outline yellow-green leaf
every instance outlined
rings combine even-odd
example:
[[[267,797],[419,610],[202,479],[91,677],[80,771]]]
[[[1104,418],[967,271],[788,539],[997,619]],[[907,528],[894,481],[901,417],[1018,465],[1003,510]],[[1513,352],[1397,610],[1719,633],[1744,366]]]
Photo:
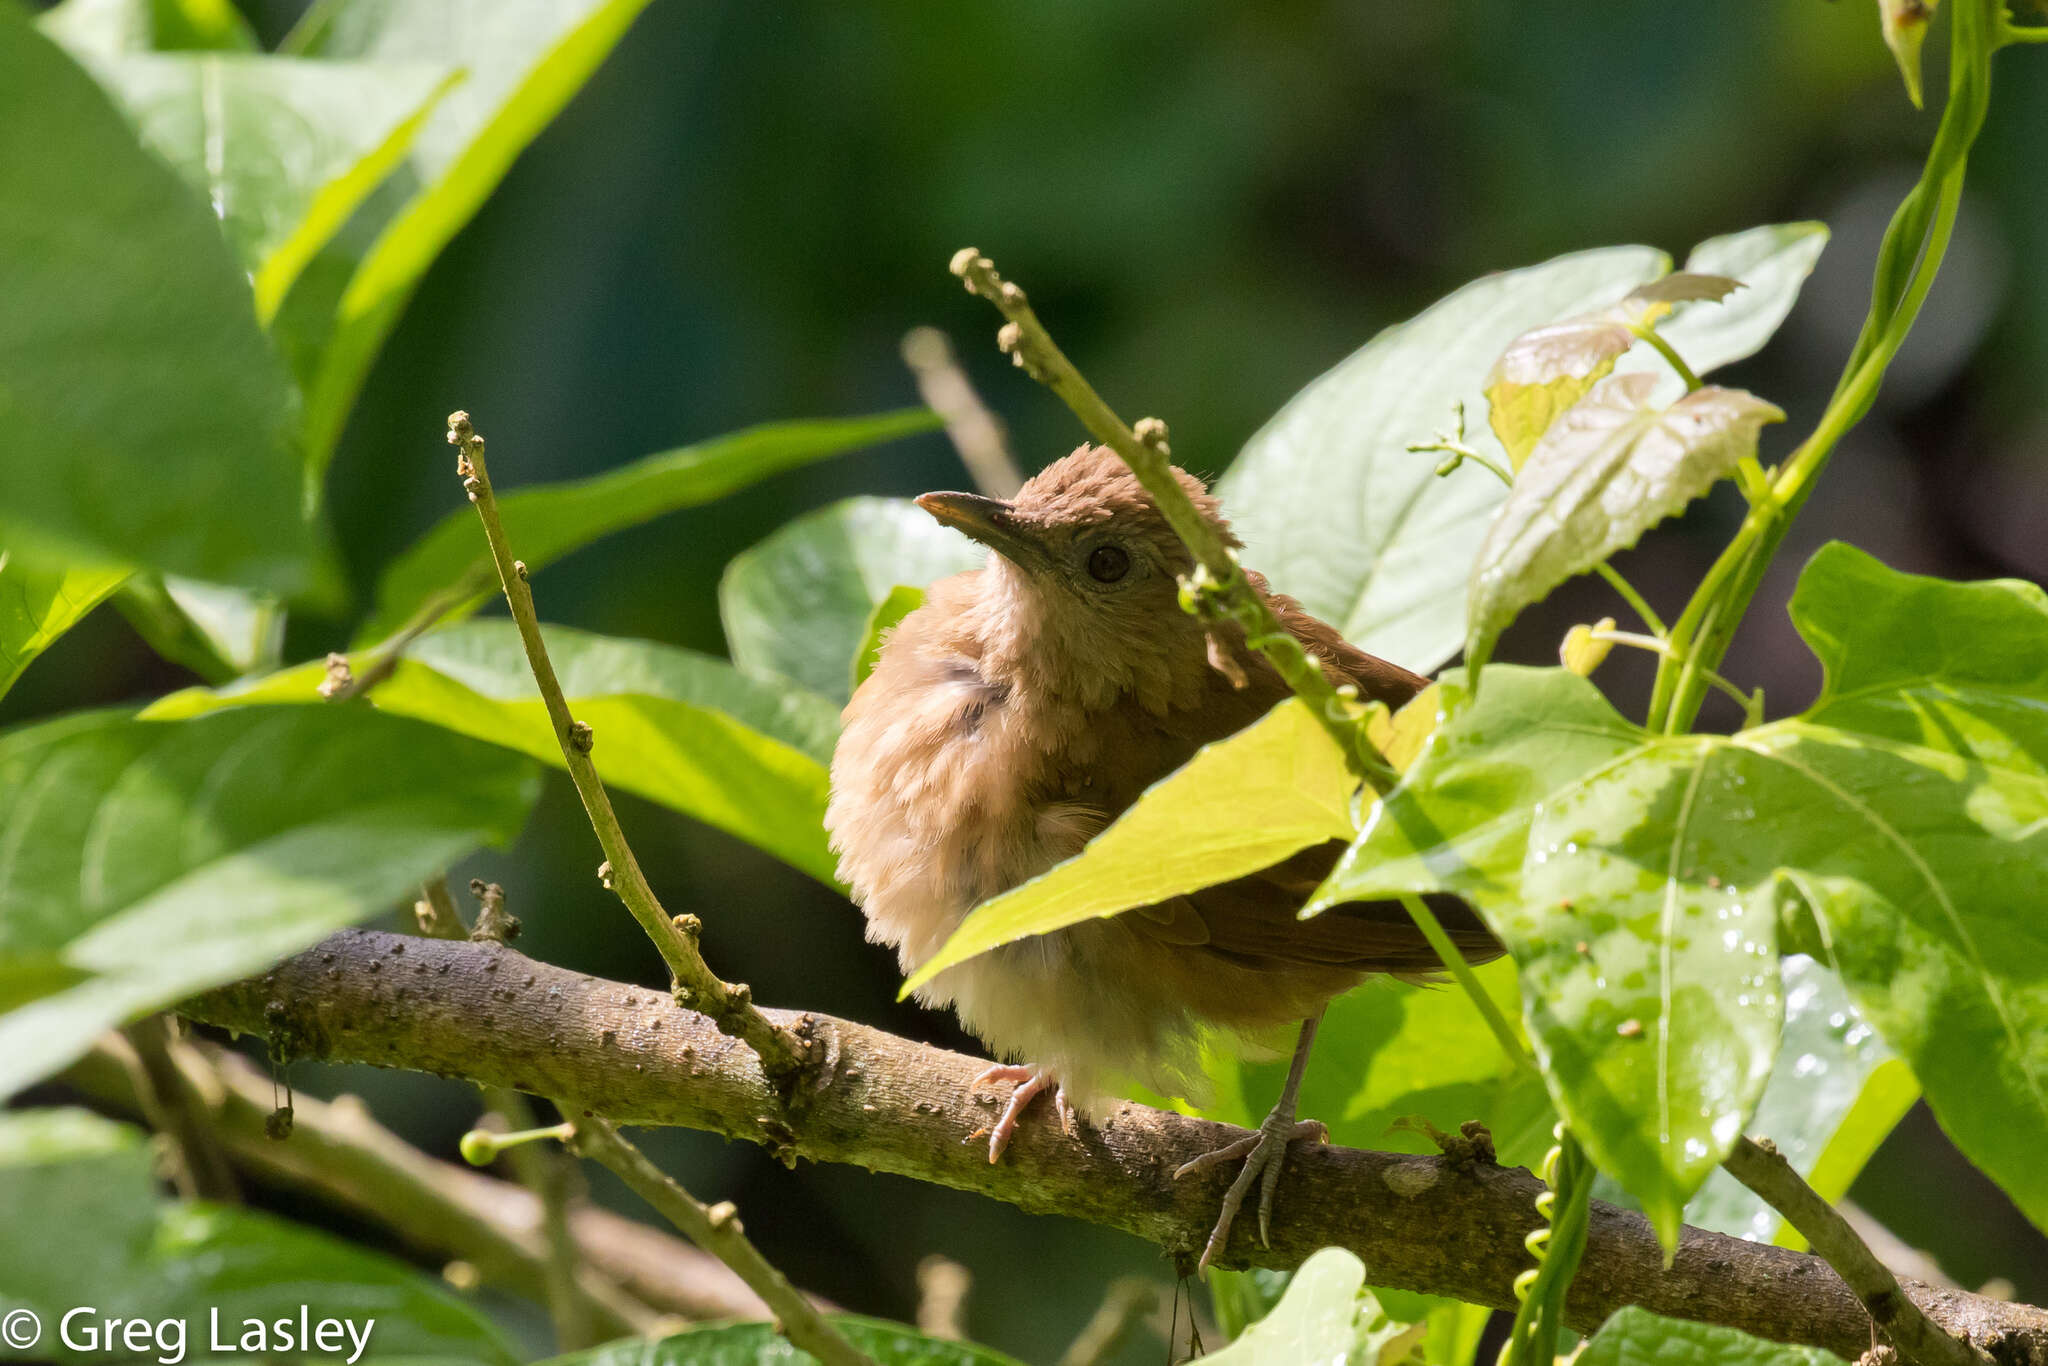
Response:
[[[878,661],[886,635],[908,615],[922,605],[925,599],[925,591],[921,587],[899,584],[891,588],[887,594],[870,612],[863,631],[862,642],[853,661],[852,672],[852,685],[856,690],[872,671]]]
[[[1290,698],[1249,728],[1201,749],[1185,766],[1153,786],[1076,857],[975,909],[949,940],[904,986],[906,995],[941,970],[1003,944],[1178,896],[1270,867],[1307,846],[1352,838],[1351,799],[1357,785],[1338,748],[1302,702]]]

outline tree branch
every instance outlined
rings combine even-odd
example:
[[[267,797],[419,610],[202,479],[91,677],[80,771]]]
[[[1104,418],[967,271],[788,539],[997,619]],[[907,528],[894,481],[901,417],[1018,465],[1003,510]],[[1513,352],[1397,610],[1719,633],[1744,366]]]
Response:
[[[1014,497],[1024,480],[1013,458],[1002,423],[981,400],[960,365],[944,331],[921,325],[904,334],[900,352],[927,406],[941,417],[948,437],[981,494],[1002,498]]]
[[[573,719],[542,638],[525,566],[512,556],[488,476],[483,438],[475,432],[466,411],[449,415],[448,442],[459,450],[457,469],[468,497],[477,508],[502,587],[567,767],[606,859],[599,875],[607,888],[613,889],[658,949],[674,980],[678,999],[711,1018],[720,1030],[745,1040],[769,1078],[784,1089],[792,1085],[808,1063],[805,1042],[772,1023],[753,1006],[748,986],[726,983],[712,972],[699,951],[696,918],[669,916],[639,868],[590,755],[595,740],[590,726]]]
[[[431,1158],[379,1124],[356,1098],[297,1098],[293,1135],[283,1142],[266,1136],[272,1084],[265,1073],[236,1054],[205,1045],[172,1045],[171,1054],[186,1079],[205,1099],[212,1131],[238,1169],[257,1182],[299,1191],[384,1229],[419,1257],[469,1262],[486,1281],[540,1301],[546,1292],[541,1203],[529,1190],[462,1165]],[[572,1211],[571,1224],[585,1266],[577,1281],[599,1321],[618,1334],[651,1331],[665,1314],[687,1319],[766,1318],[769,1311],[720,1261],[657,1229],[600,1208],[585,1205]],[[65,1080],[104,1106],[141,1115],[132,1080],[113,1053],[100,1048],[65,1073]]]
[[[1982,1366],[1988,1357],[1933,1325],[1840,1213],[1808,1185],[1774,1145],[1744,1136],[1740,1136],[1723,1164],[1727,1171],[1784,1217],[1836,1271],[1864,1305],[1880,1332],[1911,1366]]]
[[[1056,1124],[1026,1124],[999,1165],[958,1139],[987,1118],[967,1085],[986,1063],[825,1016],[770,1011],[777,1023],[812,1040],[820,1062],[783,1101],[742,1046],[661,994],[552,967],[500,947],[347,930],[260,976],[198,997],[180,1007],[191,1018],[268,1037],[294,1055],[424,1070],[548,1096],[626,1124],[686,1126],[760,1143],[783,1158],[849,1163],[994,1197],[1033,1212],[1062,1214],[1130,1232],[1175,1254],[1192,1256],[1208,1234],[1220,1182],[1171,1180],[1177,1165],[1244,1135],[1232,1127],[1125,1103],[1068,1138]],[[1348,1246],[1372,1266],[1375,1283],[1510,1308],[1514,1276],[1530,1264],[1521,1239],[1535,1224],[1536,1178],[1485,1163],[1310,1146],[1292,1155],[1268,1250],[1248,1227],[1233,1238],[1221,1264],[1293,1266],[1324,1245]],[[1641,1216],[1594,1202],[1585,1257],[1567,1303],[1567,1323],[1588,1332],[1626,1303],[1857,1356],[1869,1345],[1870,1319],[1858,1298],[1820,1258],[1687,1228],[1668,1270],[1655,1237]],[[2048,1366],[2048,1311],[1913,1285],[1908,1290],[1937,1325],[2015,1366]]]

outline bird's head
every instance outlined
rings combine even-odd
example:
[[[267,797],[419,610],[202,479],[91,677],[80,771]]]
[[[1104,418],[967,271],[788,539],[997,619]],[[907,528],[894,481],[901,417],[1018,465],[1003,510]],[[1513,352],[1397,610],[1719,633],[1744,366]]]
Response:
[[[1202,626],[1177,606],[1177,578],[1192,568],[1192,559],[1153,501],[1119,457],[1106,447],[1084,446],[1039,472],[1010,500],[953,492],[925,494],[916,501],[933,516],[994,550],[988,589],[1003,600],[1003,614],[1016,630],[1017,642],[1069,679],[1094,675],[1113,687],[1143,686],[1140,676],[1205,647]],[[1232,546],[1239,544],[1201,480],[1176,468],[1174,474],[1202,514],[1218,527]]]

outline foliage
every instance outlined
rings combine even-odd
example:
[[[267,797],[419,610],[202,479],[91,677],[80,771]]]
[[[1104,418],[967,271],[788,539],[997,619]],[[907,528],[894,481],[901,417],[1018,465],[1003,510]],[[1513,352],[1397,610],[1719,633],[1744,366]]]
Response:
[[[1433,672],[1463,646],[1467,660],[1400,713],[1356,718],[1401,776],[1391,793],[1364,791],[1319,718],[1292,700],[1155,785],[1073,859],[983,905],[904,988],[986,949],[1249,874],[1313,844],[1349,846],[1307,913],[1351,900],[1448,891],[1472,902],[1511,951],[1465,993],[1378,982],[1332,1003],[1301,1096],[1341,1142],[1428,1150],[1430,1130],[1483,1118],[1506,1162],[1542,1165],[1560,1120],[1549,1248],[1513,1351],[1549,1359],[1595,1172],[1674,1244],[1683,1221],[1797,1241],[1716,1168],[1745,1129],[1762,1129],[1833,1199],[1921,1092],[1954,1141],[2036,1223],[2048,1229],[2048,933],[2031,910],[2048,856],[2048,597],[2035,584],[1918,578],[1834,543],[1805,565],[1789,613],[1827,680],[1806,710],[1723,735],[1692,728],[1763,573],[1842,436],[1868,409],[1942,262],[2007,19],[1990,0],[1954,0],[1950,97],[1926,169],[1887,234],[1866,325],[1828,409],[1789,455],[1767,467],[1771,402],[1699,377],[1757,352],[1787,315],[1828,236],[1818,223],[1770,225],[1700,243],[1680,271],[1651,247],[1605,247],[1486,277],[1380,334],[1292,399],[1247,445],[1220,488],[1254,565],[1361,646]],[[210,0],[69,0],[34,26],[0,3],[0,437],[11,477],[0,515],[0,691],[111,594],[156,646],[208,680],[133,711],[79,712],[0,735],[0,1094],[50,1078],[107,1029],[252,971],[404,899],[478,845],[514,837],[560,744],[509,622],[465,619],[494,596],[489,557],[464,506],[385,566],[349,663],[368,695],[324,703],[325,663],[276,657],[289,609],[338,601],[322,501],[330,457],[371,365],[428,267],[629,28],[646,0],[467,0],[427,10],[395,0],[324,0],[274,54]],[[834,866],[821,826],[837,710],[928,585],[985,555],[902,500],[855,498],[800,517],[731,561],[717,595],[732,660],[550,626],[559,680],[613,784],[730,833],[829,886]],[[19,1111],[0,1123],[0,1196],[20,1227],[68,1227],[135,1314],[222,1303],[258,1316],[302,1280],[389,1316],[380,1350],[496,1362],[515,1353],[483,1317],[411,1271],[271,1217],[158,1197],[136,1132],[63,1111]],[[607,535],[937,422],[923,411],[761,425],[501,499],[508,537],[531,575]],[[1325,1250],[1284,1287],[1238,1279],[1218,1303],[1241,1334],[1222,1362],[1468,1360],[1483,1313],[1368,1290],[1356,1257]],[[1644,616],[1659,683],[1640,724],[1579,670],[1486,665],[1498,636],[1563,581],[1602,572]],[[1748,507],[1725,553],[1668,629],[1613,571],[1612,557],[1725,481]],[[1834,1358],[1624,1310],[1588,1342],[1587,1366],[1644,1359],[1824,1364]],[[560,1358],[564,1362],[801,1360],[758,1324],[714,1326]],[[0,1278],[22,1302],[48,1308],[98,1294],[17,1236],[0,1240]],[[881,1363],[1001,1363],[993,1352],[845,1317],[844,1332]],[[1217,1051],[1215,1117],[1251,1122],[1277,1073]],[[1926,7],[1883,6],[1885,29],[1915,101]],[[1479,1005],[1515,1015],[1534,1068],[1488,1030]]]
[[[540,1366],[784,1366],[803,1366],[816,1360],[764,1322],[697,1326],[652,1342],[634,1339],[548,1360]],[[881,1366],[1018,1366],[1011,1358],[977,1345],[932,1338],[899,1324],[847,1315],[834,1315],[830,1321],[857,1348]]]

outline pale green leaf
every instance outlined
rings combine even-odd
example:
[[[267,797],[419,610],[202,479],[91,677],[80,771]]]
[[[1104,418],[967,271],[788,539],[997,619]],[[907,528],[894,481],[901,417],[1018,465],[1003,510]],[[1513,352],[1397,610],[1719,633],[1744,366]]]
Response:
[[[512,550],[533,572],[602,537],[673,511],[713,501],[773,475],[837,455],[937,427],[939,421],[923,408],[865,417],[766,424],[645,457],[585,479],[551,484],[524,484],[516,478],[516,455],[510,442],[493,461],[499,509]],[[462,503],[389,564],[380,579],[373,613],[356,634],[357,644],[370,644],[392,635],[429,602],[463,584],[485,583],[452,600],[445,616],[463,616],[497,593],[487,545],[474,509]],[[849,654],[839,662],[833,689],[843,686]]]
[[[114,713],[85,713],[0,735],[0,1017],[0,1095],[10,1094],[72,1060],[100,1032],[145,1011],[254,971],[338,928],[376,913],[483,841],[509,842],[537,791],[532,765],[506,752],[359,707],[238,712],[176,724],[153,723]]]
[[[1768,1139],[1824,1199],[1839,1200],[1884,1137],[1890,1133],[1920,1093],[1910,1071],[1865,1020],[1838,975],[1805,954],[1791,954],[1781,964],[1785,1018],[1778,1058],[1747,1129]],[[1804,1246],[1778,1214],[1724,1170],[1716,1170],[1686,1209],[1686,1223],[1753,1240]]]
[[[323,1318],[354,1320],[358,1333],[369,1333],[368,1362],[420,1357],[502,1366],[522,1359],[487,1318],[433,1278],[397,1261],[267,1213],[161,1198],[155,1190],[148,1147],[139,1131],[75,1110],[28,1110],[0,1114],[0,1205],[9,1215],[0,1229],[0,1304],[40,1315],[48,1360],[234,1360],[212,1349],[215,1327],[229,1344],[240,1344],[248,1318],[270,1325],[285,1319],[296,1333],[302,1305],[315,1326]],[[106,1337],[106,1317],[147,1323],[153,1349],[138,1356],[122,1350],[132,1343]],[[106,1313],[73,1319],[68,1335],[100,1334],[91,1349],[67,1352],[57,1326],[77,1306],[107,1306]],[[62,1229],[63,1256],[51,1256],[50,1232]]]
[[[1747,393],[1708,385],[1662,410],[1648,405],[1655,382],[1645,374],[1609,377],[1549,429],[1530,456],[1479,551],[1471,569],[1469,658],[1482,662],[1498,634],[1526,607],[1572,576],[1588,570],[1634,544],[1647,529],[1679,511],[1755,453],[1762,425],[1783,419],[1783,411]]]
[[[287,374],[255,323],[247,285],[206,206],[134,134],[91,79],[11,6],[0,6],[0,182],[8,189],[0,220],[0,440],[0,540],[44,558],[139,564],[202,578],[291,593],[314,583],[316,533],[301,515],[301,475],[290,441],[297,409]]]
[[[1839,1358],[1819,1348],[1783,1344],[1754,1337],[1733,1328],[1663,1317],[1631,1305],[1613,1314],[1574,1360],[1581,1366],[1848,1366]]]
[[[377,231],[339,297],[307,389],[305,444],[310,478],[319,483],[363,379],[428,267],[488,198],[519,156],[581,88],[624,35],[649,0],[438,0],[425,6],[408,0],[327,0],[311,9],[285,45],[298,56],[378,62],[427,61],[466,68],[469,78],[436,108],[409,149],[404,173],[418,189]]]
[[[1299,393],[1248,442],[1218,488],[1246,548],[1244,560],[1364,649],[1429,673],[1463,644],[1464,575],[1505,492],[1492,475],[1468,463],[1445,478],[1435,476],[1433,459],[1406,449],[1448,426],[1456,402],[1478,413],[1486,371],[1512,339],[1537,326],[1600,306],[1669,270],[1669,257],[1644,246],[1588,251],[1477,280],[1408,321],[1389,328]],[[1500,461],[1505,455],[1489,431],[1470,431],[1471,443]]]
[[[1816,221],[1762,226],[1706,240],[1693,249],[1683,266],[1686,274],[1733,278],[1743,286],[1717,303],[1697,303],[1679,307],[1657,330],[1700,376],[1756,353],[1773,336],[1794,305],[1829,237],[1827,226]],[[1617,365],[1623,373],[1641,368],[1659,374],[1659,399],[1669,401],[1682,391],[1682,384],[1662,358],[1644,346]]]
[[[861,650],[871,618],[899,584],[922,588],[939,579],[983,565],[989,552],[906,500],[856,497],[803,516],[733,559],[720,583],[720,607],[728,645],[736,665],[757,676],[789,679],[843,703],[849,695],[849,669]]]
[[[879,659],[882,648],[888,636],[903,619],[923,604],[925,596],[923,588],[899,584],[891,588],[886,596],[874,606],[864,626],[861,641],[854,658],[851,683],[856,690],[872,671]]]
[[[1505,493],[1492,474],[1468,464],[1443,479],[1435,476],[1433,458],[1406,449],[1449,426],[1455,402],[1477,414],[1486,370],[1516,336],[1532,328],[1604,306],[1668,271],[1669,258],[1643,247],[1583,253],[1478,280],[1406,323],[1390,328],[1295,397],[1249,442],[1219,488],[1253,565],[1362,647],[1428,674],[1465,643],[1465,574]],[[1700,243],[1686,263],[1687,271],[1738,278],[1745,286],[1720,304],[1687,304],[1659,330],[1699,374],[1743,358],[1760,347],[1787,313],[1827,234],[1817,223],[1760,228]],[[1682,387],[1656,353],[1637,347],[1616,368],[1659,371],[1660,395]],[[1467,438],[1483,453],[1501,461],[1505,454],[1491,431],[1470,431]]]
[[[119,586],[129,573],[123,568],[49,565],[6,550],[0,550],[0,696],[4,696],[32,661],[54,641]]]
[[[829,757],[837,735],[836,708],[813,694],[748,678],[720,659],[652,642],[603,637],[563,627],[546,627],[543,632],[556,673],[576,717],[593,727],[598,770],[611,787],[648,798],[736,835],[831,886],[835,866],[822,829]],[[514,749],[561,768],[560,749],[511,620],[461,622],[416,640],[394,673],[367,694],[370,706]],[[192,689],[160,700],[145,714],[152,718],[182,717],[226,707],[279,704],[324,705],[316,690],[325,668],[311,663],[219,690]],[[351,663],[360,672],[377,656],[359,650]]]
[[[1352,837],[1351,798],[1357,786],[1340,751],[1303,703],[1290,699],[1245,730],[1204,747],[1185,766],[1152,786],[1080,854],[975,909],[942,948],[910,977],[902,991],[907,994],[945,968],[1006,943],[1164,900],[1267,868],[1306,847]]]
[[[1406,1357],[1419,1332],[1413,1325],[1394,1322],[1365,1285],[1366,1269],[1355,1254],[1340,1248],[1326,1248],[1312,1255],[1294,1274],[1278,1304],[1264,1318],[1250,1326],[1230,1345],[1201,1359],[1217,1366],[1297,1366],[1311,1362],[1343,1362],[1358,1366],[1390,1366]]]

